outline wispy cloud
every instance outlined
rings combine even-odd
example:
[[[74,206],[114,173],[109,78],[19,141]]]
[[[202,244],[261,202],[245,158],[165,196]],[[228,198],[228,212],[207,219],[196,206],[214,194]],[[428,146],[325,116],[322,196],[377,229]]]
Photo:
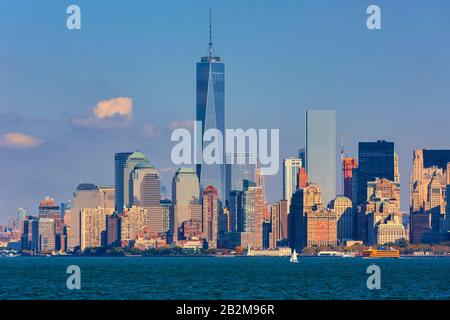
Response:
[[[150,124],[146,124],[142,127],[141,132],[142,137],[150,139],[154,139],[159,137],[160,136],[160,132],[156,125]]]
[[[191,130],[194,128],[194,121],[192,120],[182,120],[178,121],[174,121],[169,124],[169,129],[172,130],[180,128]]]
[[[12,132],[0,136],[0,148],[9,148],[24,149],[33,148],[37,147],[42,144],[42,140],[26,134],[18,132]]]
[[[131,98],[127,97],[119,97],[108,100],[102,100],[86,114],[76,116],[72,118],[72,124],[77,127],[86,127],[101,128],[105,129],[128,125],[133,115],[133,103]]]

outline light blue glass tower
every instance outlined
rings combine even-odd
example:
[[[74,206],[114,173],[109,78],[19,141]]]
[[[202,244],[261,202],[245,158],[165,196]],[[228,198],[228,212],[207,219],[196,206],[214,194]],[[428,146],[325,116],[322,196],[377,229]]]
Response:
[[[219,57],[213,55],[212,44],[211,21],[211,14],[210,17],[210,39],[208,51],[208,55],[201,58],[201,61],[197,63],[197,95],[196,120],[202,122],[202,133],[209,129],[216,129],[220,131],[223,137],[225,136],[225,98],[224,100],[225,85],[224,80],[225,66]],[[221,164],[197,164],[197,174],[199,178],[201,190],[204,190],[208,185],[212,185],[217,189],[220,200],[224,203],[225,195],[225,152],[222,152],[223,159]],[[204,147],[202,141],[202,151]]]
[[[308,181],[314,183],[318,184],[322,192],[322,201],[325,206],[336,197],[336,162],[337,158],[336,147],[336,115],[335,110],[306,110],[306,169],[308,176]]]

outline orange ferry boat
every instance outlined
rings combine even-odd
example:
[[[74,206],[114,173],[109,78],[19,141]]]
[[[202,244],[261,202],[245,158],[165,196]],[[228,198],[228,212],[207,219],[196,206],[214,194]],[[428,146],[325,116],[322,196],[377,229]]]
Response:
[[[385,250],[382,246],[378,249],[372,249],[372,248],[365,250],[363,250],[362,255],[363,257],[372,258],[399,258],[401,253],[397,250],[392,248],[386,249]]]

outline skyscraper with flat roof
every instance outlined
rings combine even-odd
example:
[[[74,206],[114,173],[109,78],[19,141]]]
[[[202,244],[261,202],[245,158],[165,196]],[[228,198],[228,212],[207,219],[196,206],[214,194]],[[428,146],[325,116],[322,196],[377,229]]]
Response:
[[[115,209],[118,213],[123,209],[124,203],[124,169],[128,158],[133,152],[124,152],[122,153],[116,153],[115,156]]]
[[[201,61],[197,63],[197,95],[196,120],[201,122],[203,134],[206,130],[213,129],[220,130],[224,138],[225,130],[225,65],[218,56],[214,56],[211,32],[211,18],[210,20],[210,39],[207,56],[201,58]],[[220,199],[224,204],[225,198],[225,174],[226,176],[224,147],[223,145],[221,157],[222,163],[216,164],[197,164],[197,174],[199,178],[202,191],[209,185],[214,186],[218,193]],[[202,151],[205,147],[202,140]]]
[[[316,183],[321,187],[323,203],[327,204],[336,197],[336,160],[337,156],[336,149],[336,115],[335,110],[306,110],[306,164],[305,166],[309,181],[312,183]]]
[[[291,201],[292,196],[297,189],[298,180],[298,176],[303,164],[301,159],[293,157],[291,157],[283,160],[283,200],[287,200],[287,207],[289,208]]]
[[[378,142],[360,142],[358,153],[359,166],[357,170],[357,179],[358,183],[356,204],[360,205],[366,202],[367,198],[367,183],[376,180],[376,178],[385,178],[391,181],[395,181],[395,158],[394,143],[381,140],[376,141]]]

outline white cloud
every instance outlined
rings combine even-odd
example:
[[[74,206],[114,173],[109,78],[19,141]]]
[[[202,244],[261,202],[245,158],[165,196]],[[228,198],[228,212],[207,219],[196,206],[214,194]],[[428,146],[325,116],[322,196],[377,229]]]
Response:
[[[133,103],[131,98],[127,97],[119,97],[108,100],[99,101],[95,107],[88,113],[84,115],[79,115],[72,118],[72,124],[77,127],[111,128],[128,125],[133,115]]]
[[[142,136],[146,138],[153,139],[159,137],[160,133],[158,129],[155,125],[151,124],[145,124],[142,128],[141,130]]]
[[[13,148],[22,149],[33,148],[38,146],[42,144],[43,140],[18,132],[12,132],[0,136],[0,147],[5,148]]]
[[[169,124],[169,129],[174,130],[174,129],[183,128],[190,130],[192,130],[194,127],[194,121],[192,120],[182,120],[178,121],[174,121]]]

